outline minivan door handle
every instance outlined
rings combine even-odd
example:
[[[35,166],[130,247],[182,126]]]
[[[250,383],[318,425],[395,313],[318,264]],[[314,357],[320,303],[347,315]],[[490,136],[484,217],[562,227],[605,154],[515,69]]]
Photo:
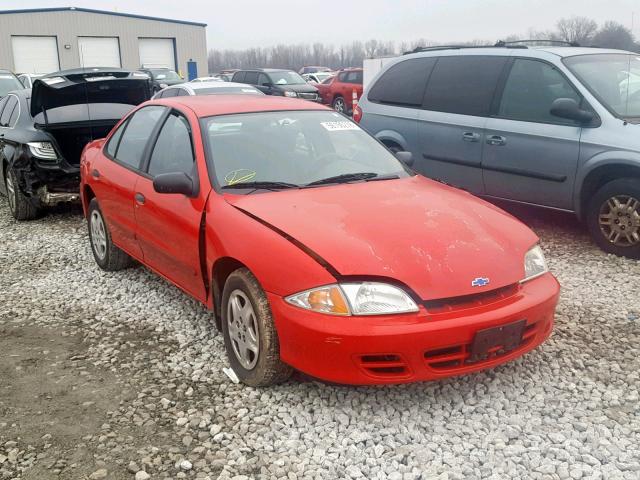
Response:
[[[480,134],[472,132],[464,132],[462,136],[462,140],[469,142],[478,142],[480,138]]]
[[[506,145],[506,138],[502,136],[496,135],[492,135],[487,137],[486,142],[487,144],[497,146],[502,146]]]

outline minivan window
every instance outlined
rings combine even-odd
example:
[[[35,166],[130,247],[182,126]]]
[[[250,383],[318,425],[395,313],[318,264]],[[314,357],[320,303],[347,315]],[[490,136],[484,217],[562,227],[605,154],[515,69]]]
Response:
[[[135,112],[128,122],[121,139],[115,155],[116,160],[137,169],[139,168],[143,153],[149,138],[158,121],[165,110],[165,107],[159,106],[147,106]]]
[[[556,117],[550,113],[552,103],[559,98],[570,98],[580,103],[580,96],[561,73],[551,65],[540,61],[528,59],[515,59],[505,85],[497,113],[499,117],[509,119],[533,122],[575,125],[573,121]]]
[[[367,96],[370,101],[387,104],[404,106],[419,107],[422,102],[426,82],[436,62],[436,57],[425,57],[412,59],[402,61],[390,67],[375,83],[371,88]]]
[[[439,57],[428,83],[423,106],[427,110],[474,116],[485,116],[489,114],[491,105],[500,75],[508,57],[476,56],[467,56]]]
[[[246,74],[244,82],[250,84],[257,84],[258,82],[258,72],[246,72]]]
[[[246,72],[242,71],[238,71],[233,75],[232,80],[234,82],[244,83],[245,75]]]
[[[566,58],[563,60],[565,64],[596,97],[611,111],[621,118],[629,119],[640,118],[640,55],[620,54],[590,54]]]

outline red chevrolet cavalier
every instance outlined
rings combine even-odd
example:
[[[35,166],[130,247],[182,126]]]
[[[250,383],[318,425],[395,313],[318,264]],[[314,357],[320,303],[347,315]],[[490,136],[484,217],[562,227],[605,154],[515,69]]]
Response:
[[[119,270],[138,260],[210,308],[223,333],[230,364],[243,382],[257,387],[286,380],[294,368],[327,381],[355,384],[399,383],[442,378],[492,367],[515,358],[543,343],[551,331],[560,286],[547,268],[536,234],[505,212],[462,191],[418,176],[395,156],[353,122],[321,105],[288,98],[235,96],[163,98],[143,104],[121,121],[106,138],[87,145],[81,162],[81,190],[94,258],[103,270]]]

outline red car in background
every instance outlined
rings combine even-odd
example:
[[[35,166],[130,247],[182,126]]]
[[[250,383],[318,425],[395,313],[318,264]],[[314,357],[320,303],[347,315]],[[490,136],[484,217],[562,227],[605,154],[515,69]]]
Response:
[[[221,96],[180,96],[149,101],[126,116],[107,138],[95,141],[84,149],[81,165],[81,194],[94,259],[103,270],[120,270],[138,260],[214,311],[211,320],[221,327],[229,361],[239,378],[248,385],[265,386],[286,380],[294,368],[321,379],[348,384],[400,383],[442,378],[490,368],[520,356],[541,344],[551,333],[560,287],[548,268],[534,232],[500,209],[465,192],[414,174],[408,152],[394,155],[352,121],[322,105],[278,96]]]
[[[359,99],[363,91],[363,68],[350,68],[341,70],[333,77],[326,80],[323,83],[315,85],[319,92],[319,94],[322,98],[323,103],[330,105],[337,111],[341,113],[351,113],[353,109],[353,104],[352,100],[354,90],[358,99]]]

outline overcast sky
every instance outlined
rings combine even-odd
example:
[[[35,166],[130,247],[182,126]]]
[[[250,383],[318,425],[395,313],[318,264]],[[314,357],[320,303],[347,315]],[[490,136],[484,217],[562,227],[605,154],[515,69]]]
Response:
[[[318,41],[337,45],[355,40],[379,39],[399,41],[423,38],[434,41],[445,42],[485,39],[493,41],[514,33],[525,33],[531,28],[542,30],[551,29],[559,18],[575,15],[589,16],[599,23],[613,19],[631,28],[632,15],[635,11],[634,34],[640,38],[640,0],[373,0],[283,0],[269,1],[247,0],[177,0],[169,1],[147,0],[62,0],[2,0],[0,4],[4,9],[35,8],[62,6],[74,6],[203,22],[207,24],[208,48],[243,48],[255,46],[268,46],[280,43],[312,43]]]

